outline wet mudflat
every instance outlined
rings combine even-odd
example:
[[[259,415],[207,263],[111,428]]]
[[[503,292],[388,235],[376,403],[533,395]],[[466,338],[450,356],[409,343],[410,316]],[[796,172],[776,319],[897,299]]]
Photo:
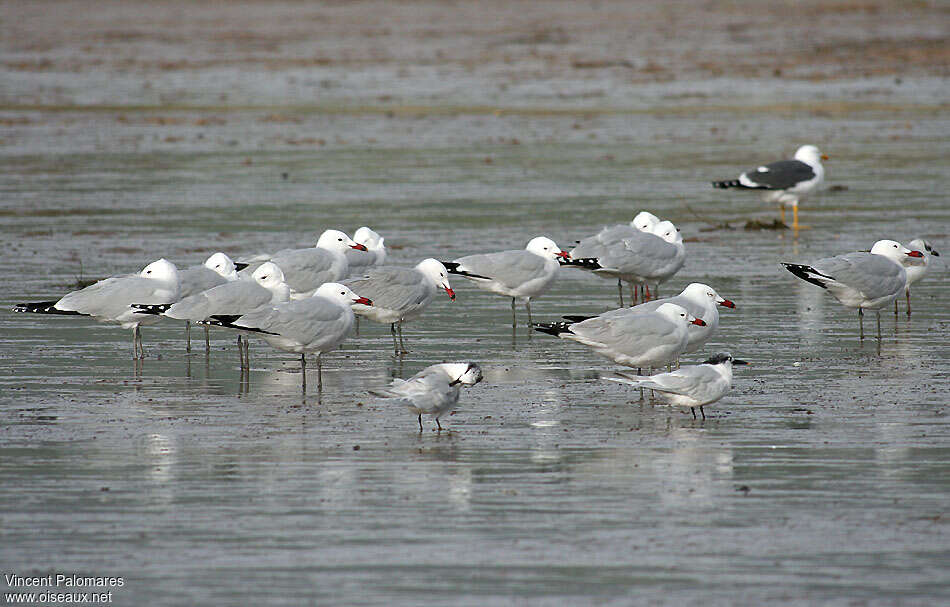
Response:
[[[89,51],[67,36],[75,57],[22,45],[21,54],[50,57],[53,66],[5,64],[0,210],[2,307],[64,294],[78,280],[137,270],[162,255],[180,265],[198,263],[217,249],[236,256],[314,241],[322,229],[371,226],[385,236],[394,265],[521,246],[543,233],[563,246],[645,208],[676,223],[685,236],[689,261],[660,294],[702,280],[738,304],[722,312],[720,331],[692,363],[725,348],[754,364],[737,370],[734,390],[699,421],[599,377],[616,368],[580,346],[510,326],[510,303],[455,279],[456,303],[440,297],[405,333],[411,352],[394,358],[387,327],[365,323],[340,351],[325,356],[321,391],[312,370],[303,396],[297,360],[254,341],[249,381],[241,382],[233,336],[214,331],[208,357],[198,330],[189,355],[177,321],[143,328],[148,358],[134,369],[128,332],[79,318],[0,314],[0,483],[0,559],[4,570],[26,575],[61,571],[126,578],[117,604],[612,604],[647,603],[932,604],[946,600],[950,482],[950,311],[950,274],[941,260],[913,291],[914,316],[882,314],[883,341],[858,339],[856,315],[778,266],[869,247],[878,238],[926,238],[944,250],[950,218],[945,80],[905,57],[911,77],[868,72],[855,79],[810,77],[776,84],[699,72],[673,81],[635,62],[637,87],[613,65],[573,68],[590,77],[553,79],[558,57],[530,62],[530,49],[573,48],[574,31],[518,26],[501,36],[524,75],[450,57],[446,74],[420,60],[399,77],[398,58],[356,57],[346,64],[276,65],[241,71],[217,64],[109,66],[109,79],[84,63],[107,43],[163,47],[160,22],[127,39],[103,34]],[[807,141],[830,153],[828,189],[802,204],[803,232],[745,231],[744,222],[776,217],[753,195],[712,190],[707,181],[792,151]],[[478,360],[486,380],[466,392],[442,433],[419,430],[410,412],[376,404],[367,391],[439,361]],[[551,290],[532,305],[535,321],[616,306],[614,283],[564,270]],[[226,36],[271,53],[264,26],[259,37]],[[484,64],[509,66],[494,42]],[[160,98],[173,85],[187,97]],[[190,42],[192,62],[206,50]],[[310,99],[307,85],[330,96]]]

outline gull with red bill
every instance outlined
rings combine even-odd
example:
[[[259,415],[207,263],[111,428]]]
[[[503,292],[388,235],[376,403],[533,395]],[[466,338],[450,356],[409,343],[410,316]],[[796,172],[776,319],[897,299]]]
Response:
[[[450,273],[462,276],[473,282],[479,289],[511,298],[512,318],[512,327],[516,328],[516,299],[524,300],[527,311],[529,327],[532,323],[530,304],[531,299],[540,295],[550,287],[559,270],[559,258],[567,259],[568,255],[550,237],[538,236],[529,241],[525,249],[464,256],[451,262],[443,262]]]
[[[265,254],[256,256],[248,260],[249,264],[242,272],[251,273],[263,262],[270,261],[280,267],[291,290],[291,299],[305,299],[313,295],[318,287],[324,283],[340,281],[349,274],[349,265],[345,252],[351,249],[366,251],[366,245],[357,243],[340,230],[327,230],[322,233],[315,246],[299,249],[285,249],[271,255]]]
[[[306,353],[317,352],[318,386],[322,384],[322,353],[332,350],[341,344],[354,324],[353,305],[371,306],[372,300],[355,293],[346,285],[328,282],[317,288],[311,297],[262,307],[243,315],[216,315],[198,323],[229,328],[256,334],[275,348],[288,352],[300,354],[302,386],[306,391]]]
[[[635,312],[653,312],[665,303],[672,303],[682,306],[691,315],[704,321],[705,325],[689,324],[688,342],[684,352],[689,353],[700,349],[712,336],[719,326],[719,306],[734,309],[736,305],[731,301],[722,297],[711,287],[702,283],[691,283],[678,295],[671,297],[654,300],[629,308],[621,308],[604,314],[619,314]],[[565,319],[577,322],[591,318],[587,316],[564,316]]]
[[[354,290],[369,297],[373,302],[372,306],[356,304],[352,308],[357,315],[364,316],[376,322],[390,324],[394,348],[397,355],[406,352],[402,337],[402,323],[418,317],[432,301],[440,289],[444,290],[451,300],[455,301],[455,294],[451,287],[447,277],[448,272],[444,265],[436,259],[429,258],[420,262],[413,268],[379,267],[370,269],[360,277],[348,279],[345,283]],[[397,329],[399,340],[397,344]]]
[[[637,369],[658,367],[668,365],[686,349],[689,340],[688,329],[690,325],[705,326],[705,322],[688,313],[682,306],[672,303],[664,303],[652,312],[635,312],[628,308],[615,310],[577,322],[536,323],[532,325],[535,330],[580,343],[618,364]]]
[[[781,263],[786,269],[801,279],[825,289],[843,305],[858,310],[860,330],[860,338],[864,339],[863,324],[863,310],[868,309],[877,311],[878,339],[881,339],[880,310],[892,304],[907,284],[907,276],[901,261],[907,257],[922,258],[923,252],[908,249],[894,240],[880,240],[875,243],[869,252],[855,252],[819,260],[809,265]]]

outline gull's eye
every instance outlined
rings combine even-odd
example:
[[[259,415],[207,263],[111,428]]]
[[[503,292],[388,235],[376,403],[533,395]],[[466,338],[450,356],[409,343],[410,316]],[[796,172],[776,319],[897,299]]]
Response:
[[[151,274],[152,272],[152,270],[146,270],[146,274]]]
[[[266,275],[262,276],[261,275],[261,280],[265,280],[269,277]]]

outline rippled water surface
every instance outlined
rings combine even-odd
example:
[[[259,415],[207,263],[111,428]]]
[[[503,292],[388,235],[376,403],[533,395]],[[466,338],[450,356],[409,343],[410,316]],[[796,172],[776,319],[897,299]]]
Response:
[[[950,276],[942,260],[913,291],[913,316],[882,314],[883,341],[858,339],[856,315],[779,266],[869,247],[878,238],[928,238],[938,250],[950,249],[949,117],[927,93],[916,97],[900,93],[931,109],[825,111],[733,108],[639,111],[416,111],[405,112],[255,109],[8,110],[0,150],[0,272],[4,285],[0,301],[0,559],[4,572],[41,575],[60,571],[125,577],[118,604],[661,604],[935,604],[948,599],[950,471],[950,311]],[[722,312],[720,332],[689,363],[726,348],[754,365],[737,369],[733,391],[698,420],[599,377],[616,367],[581,346],[511,327],[509,302],[455,279],[456,303],[440,297],[405,333],[411,352],[394,359],[387,327],[366,323],[337,351],[324,356],[323,387],[301,394],[298,360],[254,341],[249,382],[241,383],[233,337],[214,331],[210,357],[200,343],[187,355],[177,321],[143,328],[148,355],[141,370],[133,368],[129,332],[80,318],[12,314],[14,302],[57,298],[83,279],[134,271],[162,255],[182,266],[198,263],[217,249],[235,256],[313,242],[323,229],[371,226],[385,236],[393,264],[521,247],[534,235],[547,234],[564,247],[608,224],[628,221],[642,208],[675,222],[685,237],[689,261],[660,292],[671,295],[693,280],[709,283],[738,306]],[[791,152],[808,141],[828,152],[828,188],[802,205],[803,232],[742,230],[747,219],[770,221],[778,214],[750,194],[713,190],[707,182]],[[410,412],[376,403],[367,391],[439,361],[476,360],[483,366],[486,381],[463,392],[460,406],[438,434],[428,419],[422,434]],[[565,270],[551,290],[532,305],[535,321],[616,306],[614,283]]]

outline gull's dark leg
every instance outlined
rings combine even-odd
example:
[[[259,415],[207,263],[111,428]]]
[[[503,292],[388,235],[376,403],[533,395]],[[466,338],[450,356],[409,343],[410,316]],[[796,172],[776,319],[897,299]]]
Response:
[[[694,419],[698,418],[697,417],[695,413],[695,409],[694,407],[690,407],[692,414]]]
[[[530,305],[530,299],[526,300],[526,308],[528,316],[528,326],[530,327],[532,323],[532,317]]]
[[[879,309],[876,313],[877,319],[877,336],[879,341],[880,341],[882,337],[881,330],[881,315]]]
[[[421,434],[423,431],[423,427],[421,419],[422,414],[421,413],[418,416],[418,418],[419,430]]]
[[[394,347],[394,351],[398,356],[399,352],[399,347],[397,343],[396,332],[396,323],[391,323],[391,333]]]
[[[617,287],[618,285],[619,306],[622,307],[624,306],[623,298],[622,283],[621,279],[618,278]]]
[[[700,411],[702,415],[702,418],[705,422],[706,417],[704,411],[703,405],[700,405]]]
[[[322,387],[322,352],[318,352],[317,357],[318,382],[318,389]]]
[[[185,321],[186,345],[186,352],[189,353],[191,352],[191,338],[190,333],[191,321]]]
[[[300,358],[301,364],[302,386],[302,390],[305,394],[306,390],[306,363],[305,354],[301,353]]]
[[[210,352],[210,330],[208,326],[205,326],[204,329],[205,336],[206,354],[207,356]]]
[[[516,328],[516,302],[515,298],[512,298],[511,302],[512,318],[512,328]]]
[[[862,340],[864,339],[863,322],[863,309],[859,308],[858,310],[859,320],[859,325],[860,339]]]
[[[911,311],[910,294],[909,287],[905,288],[906,302],[906,313],[909,318],[911,315]],[[895,307],[896,305],[896,299],[895,301]]]
[[[439,433],[440,432],[443,430],[439,421],[439,419],[437,416],[436,420]]]

